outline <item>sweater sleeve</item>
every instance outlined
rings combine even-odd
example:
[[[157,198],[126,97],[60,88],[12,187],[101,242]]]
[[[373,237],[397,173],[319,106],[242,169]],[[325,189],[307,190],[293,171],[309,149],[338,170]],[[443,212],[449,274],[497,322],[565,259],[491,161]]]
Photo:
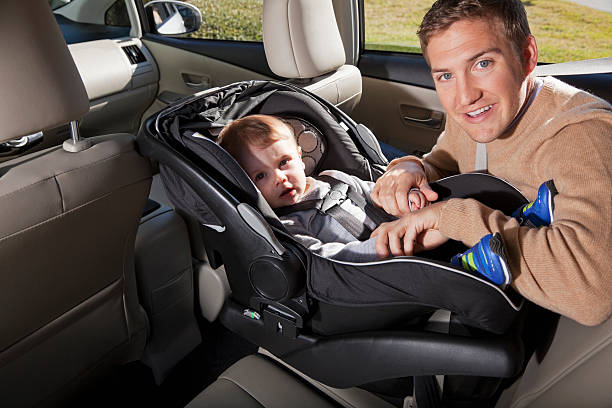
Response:
[[[559,192],[554,201],[554,221],[550,226],[534,229],[519,226],[517,221],[472,199],[453,199],[448,201],[442,210],[440,231],[451,238],[461,240],[466,246],[473,246],[482,236],[494,232],[501,232],[513,277],[513,285],[523,296],[540,305],[587,325],[594,325],[604,322],[612,313],[612,270],[610,266],[609,251],[612,240],[612,144],[610,140],[610,126],[596,121],[585,123],[567,126],[541,147],[542,153],[536,165],[543,182],[552,178]]]

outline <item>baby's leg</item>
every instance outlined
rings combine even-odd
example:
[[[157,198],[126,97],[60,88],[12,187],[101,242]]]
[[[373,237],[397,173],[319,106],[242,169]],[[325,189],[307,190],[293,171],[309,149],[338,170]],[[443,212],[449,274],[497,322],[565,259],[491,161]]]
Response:
[[[498,285],[503,289],[511,282],[512,276],[510,272],[504,247],[503,241],[499,233],[485,235],[476,245],[463,253],[453,256],[451,263],[468,271],[475,271],[481,274],[494,283]]]
[[[513,217],[517,219],[522,226],[538,227],[550,225],[554,220],[553,212],[554,210],[554,203],[553,199],[558,193],[552,179],[540,185],[536,200],[522,206],[513,213]]]

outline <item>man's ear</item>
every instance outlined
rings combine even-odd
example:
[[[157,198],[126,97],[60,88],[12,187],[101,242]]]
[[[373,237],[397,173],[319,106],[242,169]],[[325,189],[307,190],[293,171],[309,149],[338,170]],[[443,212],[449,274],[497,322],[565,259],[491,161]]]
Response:
[[[538,53],[538,49],[535,37],[533,35],[529,35],[527,39],[525,48],[523,50],[523,56],[525,63],[525,76],[531,74],[537,65]]]

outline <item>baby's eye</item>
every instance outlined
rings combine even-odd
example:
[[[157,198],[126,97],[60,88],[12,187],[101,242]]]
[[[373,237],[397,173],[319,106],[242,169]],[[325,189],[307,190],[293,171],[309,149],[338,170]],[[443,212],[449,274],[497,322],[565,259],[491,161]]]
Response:
[[[255,175],[254,180],[256,181],[260,181],[265,177],[265,173],[259,173]]]
[[[289,161],[289,159],[283,159],[282,161],[281,159],[280,166],[280,167],[284,167],[283,166],[287,165],[287,164]]]

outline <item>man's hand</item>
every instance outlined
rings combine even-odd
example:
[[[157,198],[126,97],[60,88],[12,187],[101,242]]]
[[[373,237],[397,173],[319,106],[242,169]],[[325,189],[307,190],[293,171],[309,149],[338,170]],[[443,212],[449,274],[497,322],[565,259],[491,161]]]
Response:
[[[388,213],[398,217],[410,213],[409,194],[411,188],[418,188],[429,202],[437,201],[438,195],[430,187],[423,169],[419,164],[413,161],[405,161],[397,164],[392,167],[378,179],[371,193],[371,197],[374,203],[385,210]]]
[[[392,222],[382,224],[372,232],[371,237],[376,237],[376,250],[379,256],[383,259],[391,255],[396,256],[409,256],[424,250],[434,249],[447,241],[449,239],[439,232],[439,223],[442,207],[445,203],[436,203],[421,210],[408,214],[397,220]]]

